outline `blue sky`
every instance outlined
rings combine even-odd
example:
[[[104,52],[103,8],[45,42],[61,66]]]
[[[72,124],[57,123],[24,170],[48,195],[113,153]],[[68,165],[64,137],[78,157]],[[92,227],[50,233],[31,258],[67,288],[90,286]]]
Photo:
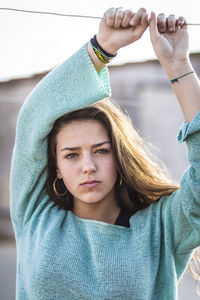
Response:
[[[92,37],[98,31],[99,20],[92,19],[72,18],[20,13],[16,12],[0,11],[0,33],[1,38],[0,57],[0,81],[8,80],[14,78],[30,76],[50,69],[63,61]],[[184,15],[188,22],[195,22],[200,23],[200,18],[199,14],[200,8],[200,0],[194,0],[187,1],[173,0],[164,1],[156,0],[133,1],[125,0],[103,0],[99,1],[89,0],[82,1],[78,0],[69,1],[65,0],[61,0],[57,1],[53,0],[17,0],[0,0],[0,7],[7,7],[31,10],[49,11],[73,14],[92,15],[101,17],[106,9],[113,6],[116,7],[122,6],[126,8],[130,7],[135,11],[141,7],[145,7],[149,13],[153,10],[157,13],[163,12],[167,14],[173,13],[177,16]],[[148,30],[141,40],[119,51],[118,56],[114,59],[113,64],[122,64],[128,62],[133,62],[146,60],[155,58],[149,38]],[[191,26],[189,30],[190,32],[190,52],[200,52],[200,26]]]

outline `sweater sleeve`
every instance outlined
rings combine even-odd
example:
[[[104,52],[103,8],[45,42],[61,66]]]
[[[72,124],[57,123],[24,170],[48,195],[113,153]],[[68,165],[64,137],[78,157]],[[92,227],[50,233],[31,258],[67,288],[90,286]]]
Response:
[[[184,122],[182,127],[178,135],[178,141],[181,142],[185,141],[187,145],[187,154],[190,165],[181,178],[180,189],[175,192],[169,197],[163,197],[162,210],[164,237],[166,243],[170,244],[176,255],[189,254],[194,249],[200,245],[200,113],[199,111],[190,123]]]
[[[47,137],[53,126],[56,119],[69,112],[89,105],[102,99],[110,95],[110,88],[108,70],[106,67],[97,73],[88,54],[86,44],[83,47],[67,60],[48,74],[33,90],[26,100],[19,114],[17,123],[15,144],[12,158],[10,182],[10,212],[15,231],[19,231],[27,222],[36,210],[42,210],[48,201],[45,187],[46,179],[47,153]]]

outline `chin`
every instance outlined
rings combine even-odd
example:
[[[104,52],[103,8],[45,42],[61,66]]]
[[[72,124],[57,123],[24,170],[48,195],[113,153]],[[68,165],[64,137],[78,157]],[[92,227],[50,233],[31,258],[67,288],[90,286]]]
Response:
[[[86,204],[96,204],[101,202],[104,201],[105,197],[106,196],[102,196],[88,195],[90,196],[82,197],[78,198],[80,202],[82,202]]]
[[[84,202],[86,204],[96,204],[102,202],[103,201],[102,197],[101,199],[97,198],[99,199],[95,199],[94,197],[91,199],[85,199],[81,200],[80,198],[80,201]]]
[[[108,191],[107,194],[104,190],[104,193],[102,193],[95,191],[90,191],[89,193],[81,194],[74,197],[79,202],[84,203],[89,205],[96,204],[106,201],[109,202],[112,198],[113,196],[111,191]]]

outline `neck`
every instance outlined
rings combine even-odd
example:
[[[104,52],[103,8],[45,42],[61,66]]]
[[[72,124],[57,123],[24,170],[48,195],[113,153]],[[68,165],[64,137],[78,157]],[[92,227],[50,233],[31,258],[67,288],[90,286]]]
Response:
[[[97,203],[91,204],[80,202],[82,203],[76,203],[79,201],[74,201],[74,204],[72,212],[77,216],[81,218],[88,219],[90,219],[100,221],[111,224],[114,224],[120,212],[120,208],[117,204],[116,202],[108,203]]]

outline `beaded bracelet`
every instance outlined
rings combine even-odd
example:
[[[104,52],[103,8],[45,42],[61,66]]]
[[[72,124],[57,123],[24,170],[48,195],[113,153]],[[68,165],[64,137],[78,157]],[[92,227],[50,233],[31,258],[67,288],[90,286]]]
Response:
[[[176,82],[178,83],[178,79],[179,79],[192,73],[194,73],[194,71],[190,71],[192,72],[188,72],[178,77],[171,80],[170,81],[172,84]]]
[[[94,37],[90,39],[90,44],[92,47],[95,53],[101,62],[105,63],[105,64],[110,62],[115,56],[116,58],[117,53],[115,54],[114,55],[109,53],[102,48],[97,41],[96,36],[95,34]]]

